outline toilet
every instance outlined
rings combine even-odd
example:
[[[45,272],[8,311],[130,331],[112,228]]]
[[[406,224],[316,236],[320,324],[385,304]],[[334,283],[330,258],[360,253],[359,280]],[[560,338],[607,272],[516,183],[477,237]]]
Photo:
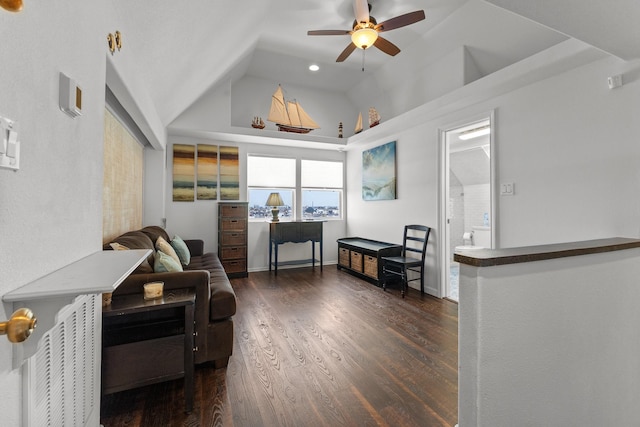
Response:
[[[465,250],[469,250],[484,249],[491,248],[491,226],[473,226],[471,232],[464,233],[463,237],[464,243],[463,245],[455,247],[454,251]]]

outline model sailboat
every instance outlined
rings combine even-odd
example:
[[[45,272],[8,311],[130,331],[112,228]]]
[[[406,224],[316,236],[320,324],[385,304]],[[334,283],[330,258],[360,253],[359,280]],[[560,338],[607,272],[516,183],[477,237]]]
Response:
[[[310,132],[311,130],[319,128],[318,124],[305,112],[297,101],[285,101],[281,86],[279,85],[277,90],[272,96],[271,108],[267,120],[276,124],[279,130],[288,132],[301,133],[305,134]]]
[[[362,124],[362,115],[363,114],[359,113],[357,123],[355,129],[355,134],[356,134],[360,133],[363,129]]]
[[[375,108],[371,107],[370,109],[369,107],[369,126],[370,128],[375,126],[379,124],[380,122],[381,117],[380,116]]]
[[[260,129],[264,129],[265,125],[265,124],[261,117],[257,116],[253,117],[252,126],[254,128]]]

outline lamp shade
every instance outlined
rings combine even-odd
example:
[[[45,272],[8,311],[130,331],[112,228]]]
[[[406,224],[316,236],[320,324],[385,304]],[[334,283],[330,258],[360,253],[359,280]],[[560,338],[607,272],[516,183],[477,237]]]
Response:
[[[378,37],[378,32],[372,28],[368,27],[364,27],[366,28],[361,28],[353,32],[351,36],[353,42],[358,48],[362,49],[366,49],[374,44]]]
[[[266,202],[266,206],[284,206],[284,203],[279,193],[275,192],[274,193],[270,193]]]

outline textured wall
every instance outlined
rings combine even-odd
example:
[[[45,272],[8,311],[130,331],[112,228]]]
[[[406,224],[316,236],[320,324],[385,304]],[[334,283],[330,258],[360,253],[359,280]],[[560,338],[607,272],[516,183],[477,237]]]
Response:
[[[4,58],[0,82],[0,115],[18,121],[21,146],[21,165],[18,171],[0,169],[0,269],[0,295],[23,285],[100,250],[102,245],[103,140],[104,130],[105,85],[108,62],[122,82],[121,86],[136,93],[138,110],[154,113],[145,102],[146,86],[139,83],[143,78],[131,79],[136,70],[134,50],[126,48],[112,56],[108,51],[105,35],[118,29],[122,31],[126,41],[126,29],[112,7],[112,1],[96,2],[69,0],[64,2],[25,2],[24,10],[16,14],[0,10],[0,34],[4,40],[2,50]],[[58,108],[60,71],[75,79],[83,90],[82,116],[72,119]],[[22,382],[21,370],[11,368],[12,346],[5,339],[0,345],[0,386],[5,390],[20,390]],[[22,426],[21,393],[6,393],[0,403],[1,425]],[[0,306],[0,318],[8,319],[13,309],[9,303]],[[150,119],[154,125],[158,120]]]
[[[143,147],[118,120],[112,113],[105,109],[104,132],[104,174],[103,197],[103,243],[127,231],[141,228],[142,224],[143,170]]]
[[[637,278],[640,273],[640,248],[621,251],[482,268],[462,264],[460,273],[459,328],[459,427],[562,426],[615,426],[636,425],[640,415],[640,372],[637,368],[640,349],[637,328],[640,318],[637,304],[640,294]]]
[[[0,295],[19,287],[101,249],[103,118],[104,105],[105,35],[115,27],[105,4],[98,2],[89,3],[74,0],[58,4],[25,2],[24,10],[16,15],[2,10],[0,14],[0,33],[3,37],[3,57],[12,59],[3,62],[0,84],[0,114],[18,122],[21,145],[21,162],[19,171],[0,170],[0,272]],[[82,116],[72,119],[58,108],[59,72],[74,78],[83,89]],[[5,339],[0,345],[0,385],[3,390],[21,390],[21,370],[11,368],[12,346]],[[0,404],[1,425],[21,426],[21,392],[6,392]],[[13,309],[9,303],[0,307],[0,318],[7,319]]]

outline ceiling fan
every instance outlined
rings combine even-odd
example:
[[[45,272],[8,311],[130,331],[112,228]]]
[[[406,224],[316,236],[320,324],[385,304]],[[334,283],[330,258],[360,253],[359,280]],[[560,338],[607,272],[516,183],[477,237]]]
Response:
[[[390,56],[395,56],[401,51],[396,45],[379,35],[379,33],[403,27],[420,21],[425,19],[425,14],[423,10],[416,11],[404,14],[387,20],[381,23],[377,23],[376,19],[370,15],[371,5],[367,3],[367,0],[354,0],[354,13],[356,17],[354,21],[352,30],[316,30],[308,31],[308,35],[351,35],[352,41],[337,58],[335,62],[343,62],[357,48],[365,50],[373,45]]]

